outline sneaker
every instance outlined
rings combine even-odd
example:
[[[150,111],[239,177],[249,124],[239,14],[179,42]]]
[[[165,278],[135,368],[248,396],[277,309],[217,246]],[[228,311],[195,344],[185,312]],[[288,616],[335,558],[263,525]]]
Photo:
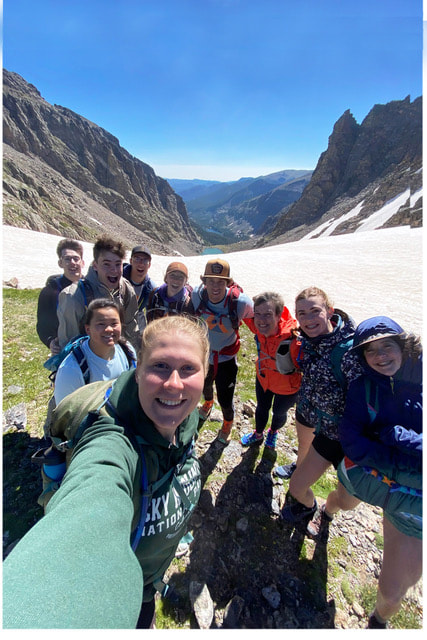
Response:
[[[281,519],[287,522],[296,524],[302,521],[307,520],[312,518],[317,509],[317,502],[315,499],[313,507],[307,507],[300,502],[296,501],[292,504],[285,505],[281,512]]]
[[[207,420],[211,413],[213,406],[213,400],[207,400],[209,401],[205,401],[203,405],[199,408],[199,417],[203,420]]]
[[[258,434],[255,430],[254,432],[245,434],[242,436],[240,441],[243,446],[245,446],[260,445],[263,441],[264,437],[263,434]]]
[[[388,628],[387,622],[379,622],[377,618],[373,612],[369,617],[368,622],[367,629],[384,629]]]
[[[188,553],[190,548],[190,544],[188,543],[184,543],[180,542],[176,550],[175,555],[176,558],[180,558]]]
[[[219,431],[218,436],[218,441],[222,443],[223,444],[228,445],[231,440],[231,432],[233,424],[232,420],[229,421],[225,420],[224,419],[222,429]]]
[[[187,532],[181,539],[179,543],[175,553],[175,557],[179,558],[185,555],[189,552],[190,546],[194,539],[194,538],[191,532]]]
[[[296,469],[297,465],[294,461],[293,463],[276,467],[273,471],[273,475],[283,479],[289,479],[292,475]]]
[[[275,450],[277,442],[277,438],[278,436],[277,432],[273,432],[270,428],[267,434],[267,435],[265,443],[265,447],[269,448],[270,449]]]
[[[312,520],[308,523],[307,528],[307,532],[311,537],[316,538],[327,531],[329,526],[329,523],[333,521],[333,516],[329,516],[325,511],[325,505],[322,505],[316,512]]]

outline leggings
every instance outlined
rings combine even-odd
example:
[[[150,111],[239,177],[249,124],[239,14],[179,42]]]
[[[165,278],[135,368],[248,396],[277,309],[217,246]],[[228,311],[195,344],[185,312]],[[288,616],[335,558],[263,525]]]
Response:
[[[256,393],[257,403],[255,417],[256,433],[262,433],[267,425],[271,406],[273,405],[273,413],[271,423],[271,430],[274,432],[278,431],[286,422],[287,416],[287,411],[296,403],[297,393],[286,395],[276,394],[269,390],[264,390],[257,377],[256,382]]]
[[[223,413],[224,420],[231,421],[234,419],[234,412],[233,399],[238,368],[235,358],[234,357],[218,364],[216,376],[214,376],[214,366],[209,364],[208,372],[204,384],[203,395],[205,400],[213,400],[214,393],[213,388],[213,383],[215,382],[217,397]]]

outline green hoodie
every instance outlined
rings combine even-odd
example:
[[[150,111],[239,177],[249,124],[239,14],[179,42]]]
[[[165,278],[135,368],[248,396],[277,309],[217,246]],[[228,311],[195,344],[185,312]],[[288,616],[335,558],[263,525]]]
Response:
[[[120,423],[125,424],[151,445],[145,448],[150,481],[160,478],[169,468],[177,466],[176,476],[186,495],[193,504],[197,502],[201,488],[199,464],[194,455],[187,458],[182,466],[178,464],[197,430],[198,414],[196,409],[177,429],[177,446],[173,445],[161,436],[140,406],[133,369],[121,375],[116,382],[110,399],[117,412],[118,420],[102,415],[85,431],[75,448],[71,462],[60,488],[49,502],[45,515],[21,540],[5,560],[3,574],[3,628],[135,628],[142,601],[152,600],[154,594],[153,581],[161,577],[172,560],[190,514],[183,504],[178,492],[167,481],[151,498],[142,537],[135,554],[129,543],[139,509],[134,507],[140,500],[140,459]]]

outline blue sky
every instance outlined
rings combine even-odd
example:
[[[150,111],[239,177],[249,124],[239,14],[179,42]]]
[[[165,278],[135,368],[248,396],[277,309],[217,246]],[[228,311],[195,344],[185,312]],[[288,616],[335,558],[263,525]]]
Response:
[[[48,102],[68,107],[111,132],[129,152],[153,167],[157,174],[166,178],[194,178],[232,180],[245,176],[257,176],[284,169],[314,168],[321,152],[325,150],[334,124],[347,108],[360,123],[374,104],[402,99],[409,95],[413,99],[422,94],[422,0],[15,0],[3,0],[3,66],[33,83]]]

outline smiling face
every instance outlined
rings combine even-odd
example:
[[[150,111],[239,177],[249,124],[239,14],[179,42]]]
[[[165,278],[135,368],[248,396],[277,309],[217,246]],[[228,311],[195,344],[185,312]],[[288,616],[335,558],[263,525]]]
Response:
[[[107,307],[94,310],[89,324],[85,325],[85,331],[90,337],[89,345],[92,351],[98,356],[106,359],[110,356],[114,354],[115,347],[121,335],[121,323],[119,313],[117,310],[111,307]]]
[[[170,298],[174,296],[181,291],[184,286],[186,282],[186,278],[185,274],[179,271],[172,271],[167,274],[164,279],[167,286],[167,294]]]
[[[208,296],[209,301],[215,304],[221,302],[225,296],[227,284],[228,280],[226,278],[208,277],[205,280],[205,284]]]
[[[118,288],[122,272],[122,266],[123,260],[115,253],[108,251],[102,251],[97,260],[93,262],[93,269],[97,272],[99,281],[109,289],[114,290]]]
[[[327,307],[323,298],[319,295],[307,297],[307,299],[299,299],[296,304],[296,317],[301,328],[307,336],[313,338],[321,335],[325,335],[332,332],[333,328],[332,324],[330,320],[333,314],[333,309]]]
[[[275,335],[278,331],[280,316],[276,314],[275,305],[273,301],[269,300],[258,305],[254,309],[254,323],[257,330],[263,335],[267,337],[270,336]]]
[[[160,333],[156,338],[152,346],[145,351],[136,373],[138,384],[138,396],[142,407],[145,413],[153,422],[159,433],[169,441],[173,442],[175,432],[180,423],[190,414],[197,405],[201,396],[204,384],[205,374],[202,349],[189,334],[182,331],[176,331],[167,333]]]
[[[386,337],[368,343],[363,352],[367,363],[374,371],[390,377],[394,375],[398,371],[402,364],[402,351],[394,339]]]
[[[82,270],[84,266],[84,262],[81,255],[78,252],[71,249],[63,249],[61,253],[61,257],[58,261],[58,265],[63,269],[65,277],[73,282],[77,282],[81,278],[82,274]]]
[[[131,279],[135,284],[139,284],[143,282],[151,265],[151,259],[149,255],[145,253],[137,252],[130,258],[131,270]]]

